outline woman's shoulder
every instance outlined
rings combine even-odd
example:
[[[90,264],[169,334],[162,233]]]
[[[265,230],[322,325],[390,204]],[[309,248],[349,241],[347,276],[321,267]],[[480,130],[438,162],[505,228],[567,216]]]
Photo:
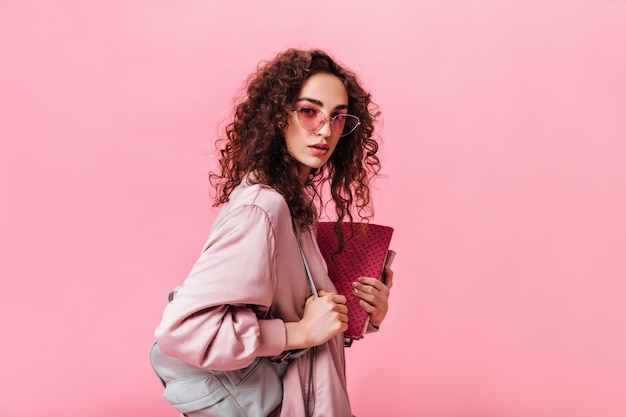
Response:
[[[247,181],[243,181],[239,186],[235,188],[229,199],[228,205],[229,211],[237,211],[248,208],[259,208],[266,212],[268,216],[273,219],[277,219],[286,216],[290,216],[289,208],[283,196],[271,187],[263,184],[251,183]]]

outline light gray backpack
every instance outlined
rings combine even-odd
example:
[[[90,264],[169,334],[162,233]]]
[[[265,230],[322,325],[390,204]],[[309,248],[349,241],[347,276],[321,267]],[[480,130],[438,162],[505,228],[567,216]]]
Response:
[[[282,377],[287,369],[291,356],[285,358],[279,362],[274,362],[266,357],[258,357],[246,368],[230,371],[215,371],[196,367],[161,353],[155,341],[151,349],[151,364],[165,387],[164,398],[184,416],[193,417],[229,416],[236,417],[266,417],[282,403]],[[298,356],[305,352],[298,352]]]

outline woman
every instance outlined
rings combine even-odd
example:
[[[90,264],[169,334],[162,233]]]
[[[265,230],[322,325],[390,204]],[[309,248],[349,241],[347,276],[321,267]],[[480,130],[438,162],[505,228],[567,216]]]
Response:
[[[319,209],[333,208],[338,222],[371,217],[369,180],[379,172],[378,146],[372,136],[378,111],[352,72],[342,67],[322,50],[303,51],[290,49],[260,67],[248,82],[246,95],[237,106],[233,120],[227,127],[221,148],[220,171],[209,176],[217,192],[216,205],[223,205],[200,256],[182,287],[166,308],[156,332],[156,340],[161,352],[202,368],[218,370],[231,370],[246,367],[257,357],[278,357],[286,351],[304,348],[312,348],[291,363],[283,379],[283,404],[273,414],[287,417],[310,416],[352,416],[346,384],[343,330],[347,328],[346,298],[336,293],[314,235]],[[393,272],[386,267],[386,284],[372,277],[355,277],[354,292],[361,300],[362,307],[371,314],[369,331],[375,331],[385,318]],[[307,281],[297,239],[300,243],[320,297],[314,297]],[[321,199],[327,193],[331,197],[327,203]]]

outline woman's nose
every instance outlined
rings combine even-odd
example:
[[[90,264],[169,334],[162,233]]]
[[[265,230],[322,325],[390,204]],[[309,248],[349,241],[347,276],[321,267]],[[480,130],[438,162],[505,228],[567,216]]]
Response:
[[[332,134],[332,130],[331,126],[332,120],[331,118],[326,118],[318,130],[317,133],[325,137],[329,137]]]

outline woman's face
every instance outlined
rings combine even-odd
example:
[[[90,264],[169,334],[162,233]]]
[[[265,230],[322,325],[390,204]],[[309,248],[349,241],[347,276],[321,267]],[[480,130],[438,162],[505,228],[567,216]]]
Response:
[[[348,107],[348,93],[341,80],[334,75],[326,73],[319,73],[308,78],[302,86],[297,101],[289,111],[291,116],[284,133],[287,149],[291,156],[296,159],[300,166],[300,179],[304,182],[313,168],[320,168],[328,161],[335,149],[342,133],[339,128],[332,129],[330,119],[338,114],[346,114]],[[324,114],[327,119],[317,130],[306,130],[299,121],[300,119],[309,129],[311,121],[315,119],[315,115],[323,120]]]

